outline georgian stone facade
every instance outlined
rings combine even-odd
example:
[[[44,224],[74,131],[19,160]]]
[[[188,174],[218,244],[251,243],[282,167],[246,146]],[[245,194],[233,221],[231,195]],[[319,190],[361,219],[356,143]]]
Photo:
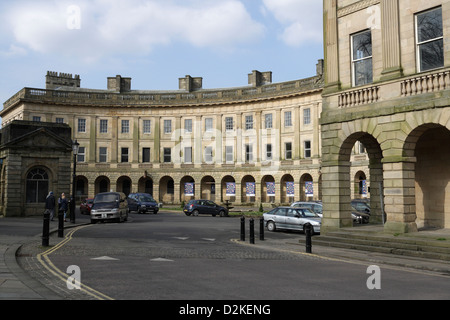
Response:
[[[322,191],[324,207],[324,232],[351,225],[349,202],[350,197],[349,188],[350,156],[353,144],[358,140],[366,147],[370,165],[372,219],[383,220],[381,203],[383,199],[386,218],[385,230],[397,232],[413,232],[422,227],[450,228],[450,150],[450,52],[448,48],[450,33],[450,1],[378,0],[353,1],[349,0],[325,0],[324,5],[325,45],[325,81],[321,122],[322,138]]]
[[[272,83],[272,73],[255,71],[248,75],[249,86],[216,90],[202,89],[203,79],[188,76],[179,79],[179,91],[137,91],[131,89],[131,78],[111,77],[107,79],[107,90],[81,89],[79,76],[49,72],[46,78],[47,89],[24,88],[5,103],[1,116],[4,124],[17,120],[64,123],[72,127],[72,138],[80,143],[77,167],[77,186],[76,193],[79,198],[93,197],[97,193],[112,190],[151,193],[158,201],[168,204],[179,204],[192,198],[207,198],[220,203],[228,200],[237,205],[248,204],[257,206],[261,203],[287,203],[300,200],[321,200],[321,137],[319,120],[322,106],[323,60],[317,64],[317,76],[290,82]],[[358,149],[354,157],[356,165],[351,183],[356,184],[352,191],[360,198],[360,178],[369,181],[366,154]],[[194,189],[188,194],[186,184]],[[226,187],[231,183],[234,194]]]

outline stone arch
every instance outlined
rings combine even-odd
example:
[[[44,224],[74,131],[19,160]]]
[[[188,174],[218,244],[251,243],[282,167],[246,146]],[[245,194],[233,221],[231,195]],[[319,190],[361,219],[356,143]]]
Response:
[[[281,203],[289,203],[294,202],[295,197],[291,196],[288,195],[287,188],[287,182],[294,183],[295,181],[294,177],[290,174],[286,174],[282,176],[280,182],[280,197]]]
[[[241,195],[242,203],[254,203],[256,200],[256,184],[255,179],[252,175],[247,175],[242,178],[241,183]],[[247,187],[247,183],[253,183],[254,188],[252,190]],[[248,192],[251,192],[252,195],[248,195],[247,191]]]
[[[300,178],[300,190],[299,188],[300,194],[300,201],[308,201],[313,199],[314,195],[310,193],[309,194],[309,190],[311,188],[306,186],[307,183],[312,183],[312,190],[314,193],[314,188],[313,179],[312,175],[308,173],[304,173]]]
[[[138,182],[138,192],[143,193],[147,193],[152,195],[153,196],[154,191],[153,185],[154,187],[154,183],[152,178],[147,176],[144,176],[140,178]]]
[[[271,175],[266,175],[262,177],[261,182],[261,202],[263,203],[267,203],[271,202],[271,203],[275,202],[275,195],[269,195],[268,192],[269,191],[267,185],[267,183],[275,183],[275,180],[273,176]],[[276,192],[276,188],[274,191]]]
[[[173,203],[174,201],[175,189],[175,185],[174,180],[172,177],[168,176],[164,176],[160,179],[159,184],[159,201],[160,201],[164,203]]]
[[[383,153],[381,145],[375,137],[367,132],[363,131],[353,132],[342,138],[344,130],[339,133],[341,137],[333,140],[333,146],[328,148],[334,152],[328,154],[324,153],[322,165],[322,177],[324,213],[323,226],[324,231],[338,229],[344,227],[349,227],[353,225],[351,214],[351,180],[350,176],[351,158],[353,147],[358,140],[364,144],[369,158],[369,169],[371,180],[370,190],[371,218],[371,222],[378,222],[383,220],[381,206],[379,199],[383,181],[383,164],[382,166]],[[352,127],[356,127],[355,123]]]
[[[95,183],[95,195],[99,193],[105,192],[109,192],[111,189],[110,179],[108,177],[104,176],[100,176],[96,178]]]
[[[447,160],[450,159],[450,131],[447,127],[434,123],[427,123],[419,126],[410,132],[405,141],[403,152],[405,156],[414,160],[414,170],[410,177],[414,177],[414,186],[415,222],[418,228],[450,228],[450,162]]]
[[[221,181],[221,201],[224,202],[226,201],[224,200],[228,200],[231,202],[235,202],[236,200],[236,193],[237,191],[236,186],[236,182],[234,177],[230,175],[226,175],[228,176],[224,176]],[[227,183],[234,183],[234,187],[235,188],[229,188],[232,189],[228,191],[232,192],[234,190],[234,196],[228,195],[227,194]]]
[[[130,177],[126,176],[122,176],[118,178],[116,184],[116,190],[119,192],[123,192],[127,197],[133,191],[132,188],[132,181]]]
[[[204,176],[201,180],[201,198],[204,199],[215,201],[216,199],[216,185],[215,180],[212,176],[208,175],[209,176]]]
[[[78,200],[84,199],[88,197],[89,193],[89,182],[86,176],[81,175],[76,177],[75,194],[75,198]]]
[[[183,202],[183,201],[187,203],[190,200],[195,199],[195,190],[197,186],[195,186],[195,179],[191,176],[185,176],[181,178],[180,183],[180,201]],[[194,185],[191,195],[186,195],[185,184],[187,183],[193,183]]]

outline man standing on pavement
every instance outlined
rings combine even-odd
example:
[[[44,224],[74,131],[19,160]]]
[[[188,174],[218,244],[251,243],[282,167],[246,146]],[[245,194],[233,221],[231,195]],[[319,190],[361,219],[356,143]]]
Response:
[[[55,198],[52,191],[50,191],[46,199],[45,205],[45,209],[50,211],[50,220],[53,221],[54,217],[55,202]]]

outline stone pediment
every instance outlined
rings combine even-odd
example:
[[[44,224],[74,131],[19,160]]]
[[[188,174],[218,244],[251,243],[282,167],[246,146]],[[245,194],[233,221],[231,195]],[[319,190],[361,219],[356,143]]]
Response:
[[[54,150],[56,149],[68,151],[71,150],[71,142],[61,138],[57,135],[44,128],[40,128],[36,130],[15,138],[5,143],[3,147],[10,148],[28,148],[26,149],[34,148]]]

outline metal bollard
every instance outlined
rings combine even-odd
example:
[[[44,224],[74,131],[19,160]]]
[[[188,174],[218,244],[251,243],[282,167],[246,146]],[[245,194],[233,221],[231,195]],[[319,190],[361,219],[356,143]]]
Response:
[[[306,253],[312,253],[312,230],[313,226],[309,223],[308,223],[303,226],[306,228],[304,228],[306,236]]]
[[[63,212],[59,212],[58,215],[58,236],[59,238],[63,238],[64,236],[64,214]]]
[[[48,247],[49,245],[49,238],[50,220],[50,212],[49,210],[45,210],[44,214],[43,225],[42,245],[44,247]]]
[[[240,239],[241,241],[245,241],[245,217],[242,216],[241,219],[241,226]]]
[[[250,220],[250,244],[255,244],[254,227],[254,220],[252,217]]]
[[[264,218],[260,218],[260,240],[263,241],[264,241]]]

